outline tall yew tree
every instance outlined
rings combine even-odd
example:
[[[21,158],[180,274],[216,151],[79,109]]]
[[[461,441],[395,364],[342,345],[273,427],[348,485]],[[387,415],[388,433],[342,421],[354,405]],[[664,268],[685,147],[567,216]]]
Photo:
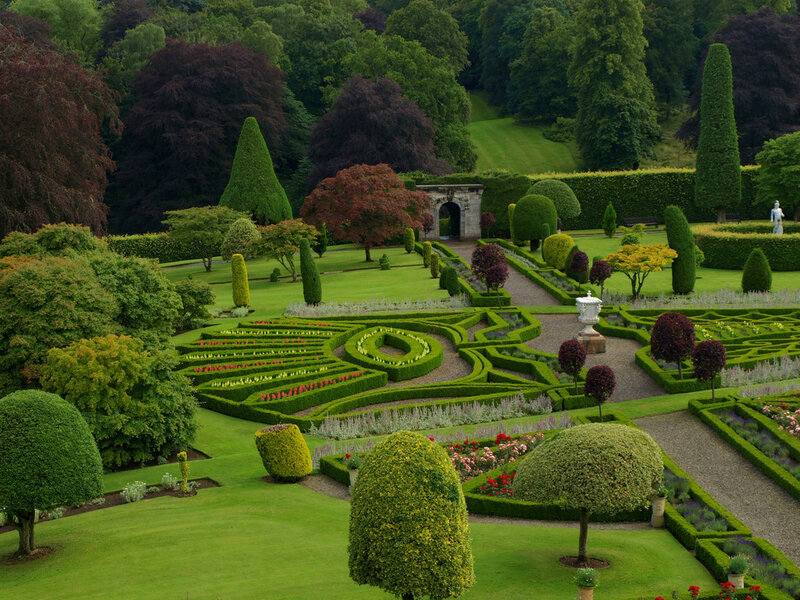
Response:
[[[273,164],[263,136],[255,118],[249,116],[244,122],[236,150],[229,182],[222,195],[219,204],[244,212],[248,212],[260,225],[276,223],[292,217],[291,207],[285,192],[274,173]]]
[[[0,165],[0,239],[13,230],[33,231],[43,224],[64,221],[88,225],[96,232],[103,231],[106,221],[106,207],[101,201],[109,172],[114,166],[100,132],[102,123],[107,121],[113,134],[119,131],[117,112],[111,93],[98,75],[82,68],[60,53],[29,41],[11,29],[0,26]]]
[[[590,170],[611,170],[636,168],[641,158],[649,155],[660,134],[655,118],[653,87],[646,73],[644,62],[646,40],[643,35],[642,6],[641,0],[584,0],[576,14],[575,43],[570,74],[571,83],[577,93],[578,110],[576,121],[576,138],[586,166]]]
[[[180,40],[169,40],[166,47],[152,56],[133,84],[133,94],[137,99],[126,119],[114,189],[110,191],[111,221],[115,229],[130,232],[158,229],[165,211],[217,203],[228,181],[241,125],[249,115],[256,119],[265,135],[267,145],[274,150],[279,147],[285,121],[282,105],[283,74],[264,56],[239,43],[222,46],[192,45]]]
[[[695,184],[695,201],[698,206],[703,206],[716,210],[718,222],[725,222],[725,208],[738,208],[741,195],[741,174],[736,125],[733,107],[731,61],[729,52],[725,44],[712,44],[706,57],[702,81],[702,96],[700,110],[700,134],[697,149]]]

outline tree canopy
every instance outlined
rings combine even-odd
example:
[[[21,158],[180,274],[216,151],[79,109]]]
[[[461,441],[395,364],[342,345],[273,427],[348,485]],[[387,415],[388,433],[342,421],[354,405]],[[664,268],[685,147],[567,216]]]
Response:
[[[167,211],[164,223],[169,227],[168,235],[180,243],[190,243],[196,250],[197,254],[203,261],[206,271],[211,271],[213,257],[218,253],[231,225],[236,221],[243,218],[248,218],[248,215],[224,206],[206,206],[189,208],[175,211]]]
[[[255,255],[277,260],[292,277],[292,281],[296,283],[297,275],[294,256],[300,249],[302,240],[312,241],[316,239],[318,231],[314,226],[306,224],[300,219],[282,221],[260,229],[261,236],[251,244],[251,250]]]
[[[794,214],[796,219],[800,217],[800,131],[764,142],[763,150],[755,157],[760,166],[757,177],[756,202],[765,215],[773,206],[775,201],[780,201],[786,215]]]
[[[632,244],[622,246],[617,252],[609,255],[606,259],[613,269],[622,273],[631,281],[632,299],[638,298],[645,280],[652,272],[660,271],[677,257],[677,253],[666,245],[649,245]]]

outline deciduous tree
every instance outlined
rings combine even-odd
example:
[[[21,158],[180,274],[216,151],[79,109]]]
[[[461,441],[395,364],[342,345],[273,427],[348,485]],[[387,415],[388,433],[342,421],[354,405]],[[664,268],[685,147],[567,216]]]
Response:
[[[153,16],[154,10],[143,0],[117,0],[110,8],[110,12],[107,16],[100,32],[102,43],[101,55],[105,54],[114,43],[123,39],[128,31],[145,22]]]
[[[278,261],[285,270],[291,274],[293,283],[297,281],[297,274],[293,256],[300,250],[302,239],[312,241],[317,238],[318,232],[314,226],[304,223],[302,219],[280,221],[279,223],[260,228],[261,235],[260,239],[254,241],[251,247],[254,254]]]
[[[788,215],[794,214],[795,219],[800,219],[800,165],[800,131],[764,142],[763,150],[756,156],[756,160],[760,166],[756,181],[756,203],[764,215],[774,206],[774,202],[779,201],[784,212]]]
[[[560,345],[558,355],[559,366],[564,372],[573,377],[575,385],[575,393],[578,394],[578,376],[585,363],[587,354],[583,344],[576,340],[573,339],[565,341]]]
[[[654,358],[676,363],[678,367],[679,378],[682,379],[682,363],[691,356],[695,343],[695,330],[694,323],[682,313],[667,312],[661,315],[656,321],[653,326],[650,339],[651,353]]]
[[[721,342],[714,340],[705,340],[695,346],[692,356],[694,367],[694,375],[700,381],[711,381],[712,401],[715,399],[715,378],[724,368],[727,360],[725,347]]]
[[[677,253],[666,245],[649,245],[631,244],[623,246],[615,253],[609,255],[606,259],[613,269],[622,273],[631,281],[632,296],[634,300],[639,297],[644,282],[650,273],[660,271],[676,257]]]
[[[210,272],[213,257],[221,251],[221,246],[230,227],[237,220],[249,216],[228,207],[218,206],[205,206],[167,212],[164,222],[169,228],[168,235],[180,243],[190,242],[197,250],[206,270]]]
[[[373,165],[356,165],[340,171],[335,176],[322,180],[307,198],[301,211],[302,217],[312,224],[326,223],[333,236],[338,240],[363,244],[367,262],[371,262],[370,249],[402,234],[406,227],[419,228],[422,224],[422,216],[429,208],[429,199],[426,193],[407,190],[402,182],[387,164]]]

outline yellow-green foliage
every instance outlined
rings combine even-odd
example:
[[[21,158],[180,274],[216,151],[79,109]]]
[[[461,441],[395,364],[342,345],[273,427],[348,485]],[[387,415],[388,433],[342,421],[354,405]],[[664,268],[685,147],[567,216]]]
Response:
[[[349,549],[350,576],[358,583],[377,586],[396,596],[411,594],[417,598],[426,597],[435,600],[459,596],[474,583],[473,563],[466,506],[458,477],[445,451],[422,435],[401,430],[388,437],[367,454],[359,470],[359,476],[352,490]]]
[[[430,269],[432,278],[438,278],[440,269],[439,254],[432,253],[430,260]]]
[[[548,237],[544,240],[542,250],[543,258],[547,264],[563,271],[566,267],[566,261],[571,249],[575,244],[571,236],[564,234],[556,234]]]
[[[188,476],[190,471],[190,467],[188,461],[188,456],[186,451],[182,451],[177,454],[177,459],[180,466],[181,478],[181,485],[180,489],[182,494],[188,494]]]
[[[423,267],[429,267],[430,265],[432,253],[432,247],[431,243],[427,241],[423,243],[423,254],[422,252],[423,260]]]
[[[231,261],[232,277],[233,299],[234,305],[238,307],[249,305],[250,297],[249,284],[245,260],[241,254],[233,254]]]
[[[279,480],[292,482],[300,479],[311,473],[312,469],[311,456],[307,445],[298,427],[293,424],[279,424],[256,431],[255,442],[265,467],[272,477]]]
[[[539,502],[562,501],[567,508],[582,509],[590,513],[611,513],[636,510],[647,506],[651,498],[661,485],[663,477],[662,451],[648,434],[636,428],[619,424],[587,424],[571,428],[536,446],[527,459],[520,462],[513,486],[515,498]]]

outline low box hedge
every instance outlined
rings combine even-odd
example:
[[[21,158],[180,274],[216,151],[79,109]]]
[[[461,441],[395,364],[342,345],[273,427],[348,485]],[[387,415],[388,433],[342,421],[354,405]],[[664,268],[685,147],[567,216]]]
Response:
[[[344,355],[352,362],[365,367],[386,372],[390,380],[398,381],[416,378],[428,373],[442,364],[443,358],[443,349],[441,343],[429,336],[416,332],[415,335],[428,344],[429,354],[422,356],[425,350],[423,344],[408,335],[398,331],[391,331],[381,327],[376,327],[365,331],[357,337],[352,337],[344,344]],[[384,359],[379,347],[383,344],[387,344],[405,351],[405,355],[397,358],[410,361],[406,364],[401,364],[386,354]],[[362,343],[364,354],[357,348],[362,335],[367,336]]]
[[[108,244],[109,249],[121,255],[155,259],[162,263],[196,259],[200,261],[204,254],[194,240],[186,240],[178,243],[166,233],[146,233],[148,234],[125,235],[111,235],[104,238]],[[220,255],[220,250],[216,249],[213,255]]]

